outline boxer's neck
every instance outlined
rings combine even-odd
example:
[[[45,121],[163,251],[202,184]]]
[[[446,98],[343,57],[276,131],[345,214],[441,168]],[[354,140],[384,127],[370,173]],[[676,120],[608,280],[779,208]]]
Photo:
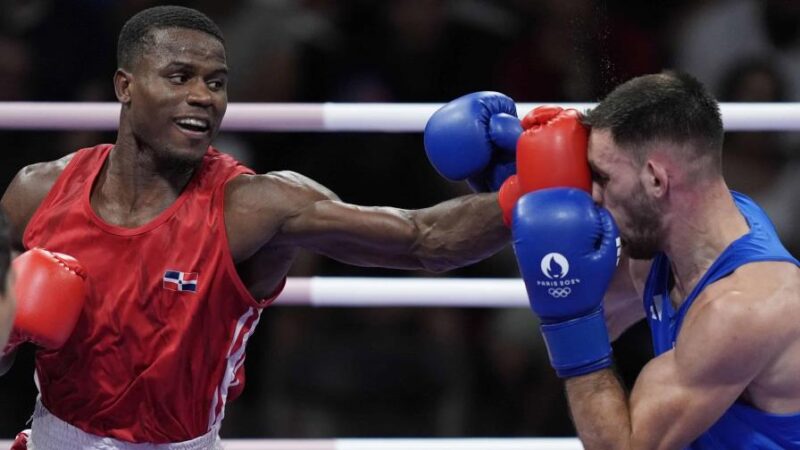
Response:
[[[749,231],[749,226],[736,205],[729,189],[722,178],[717,178],[694,188],[671,193],[674,197],[671,203],[671,211],[666,216],[666,234],[664,249],[671,263],[678,297],[675,301],[682,303],[703,275],[724,250],[734,241]]]

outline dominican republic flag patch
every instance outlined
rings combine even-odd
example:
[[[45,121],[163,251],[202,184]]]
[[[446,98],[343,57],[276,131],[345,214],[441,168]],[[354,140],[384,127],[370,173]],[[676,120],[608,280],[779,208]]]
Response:
[[[163,287],[166,289],[176,291],[180,291],[197,292],[198,273],[194,272],[189,273],[173,270],[166,270],[163,277]]]

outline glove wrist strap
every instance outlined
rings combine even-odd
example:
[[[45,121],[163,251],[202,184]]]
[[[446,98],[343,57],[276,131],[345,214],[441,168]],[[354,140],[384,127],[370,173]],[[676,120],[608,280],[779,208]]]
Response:
[[[602,309],[598,309],[588,315],[562,322],[542,324],[541,329],[550,357],[551,364],[559,377],[564,378],[587,374],[608,367],[612,364],[611,348]]]

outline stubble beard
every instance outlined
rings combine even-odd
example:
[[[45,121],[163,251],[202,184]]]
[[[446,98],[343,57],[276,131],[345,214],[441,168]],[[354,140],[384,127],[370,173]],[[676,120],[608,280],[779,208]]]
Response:
[[[630,236],[625,236],[624,240],[628,254],[632,259],[647,260],[652,259],[661,249],[661,244],[662,225],[660,219],[661,215],[657,207],[648,201],[641,189],[637,189],[631,197],[631,202],[625,208],[630,224]]]
[[[156,152],[156,163],[159,171],[166,172],[174,172],[181,173],[193,171],[199,167],[205,154],[205,151],[200,155],[196,155],[192,152],[177,150],[168,145],[162,151]]]

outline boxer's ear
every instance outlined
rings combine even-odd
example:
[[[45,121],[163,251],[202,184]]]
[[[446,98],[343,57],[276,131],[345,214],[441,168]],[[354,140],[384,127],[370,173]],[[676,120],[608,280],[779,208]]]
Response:
[[[668,170],[666,166],[657,161],[649,158],[644,164],[640,176],[646,194],[651,197],[656,198],[664,198],[668,192],[670,183]]]
[[[122,69],[117,69],[114,75],[113,82],[116,96],[120,103],[127,104],[130,102],[131,96],[132,74]]]

